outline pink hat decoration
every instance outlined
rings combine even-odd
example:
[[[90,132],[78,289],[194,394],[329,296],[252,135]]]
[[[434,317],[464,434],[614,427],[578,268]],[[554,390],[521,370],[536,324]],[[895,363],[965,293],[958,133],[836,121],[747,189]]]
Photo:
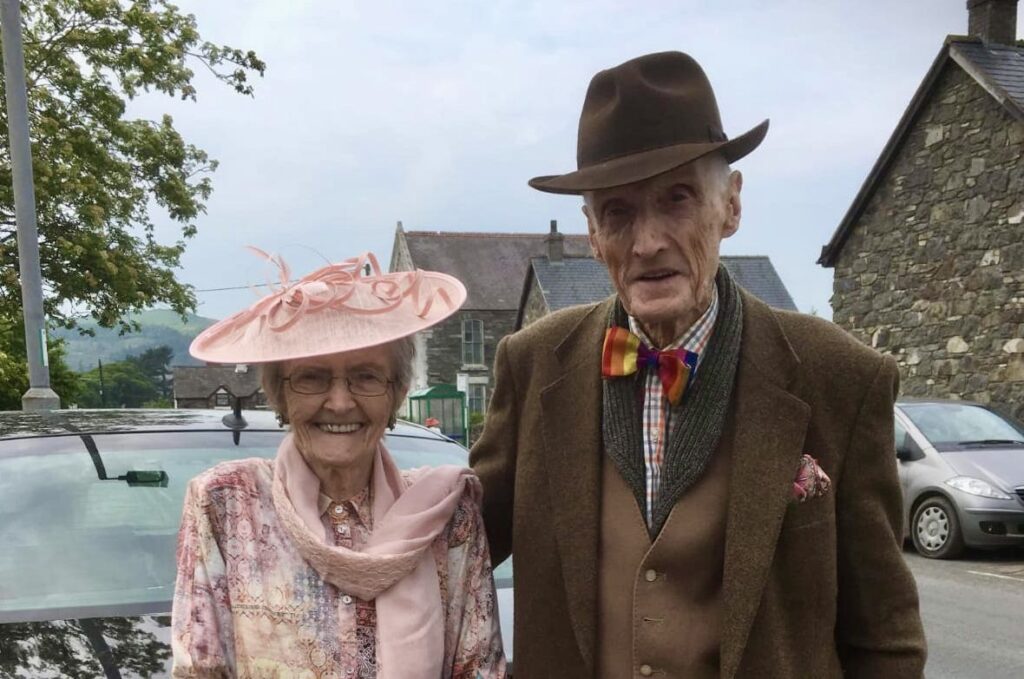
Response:
[[[279,283],[267,283],[272,292],[248,308],[207,328],[192,343],[189,350],[194,357],[212,363],[262,363],[343,352],[379,345],[419,332],[449,317],[466,301],[466,289],[459,280],[446,274],[421,270],[383,273],[375,256],[368,253],[320,268],[297,281],[291,283],[291,270],[281,257],[250,247],[253,252],[270,262],[277,268]]]

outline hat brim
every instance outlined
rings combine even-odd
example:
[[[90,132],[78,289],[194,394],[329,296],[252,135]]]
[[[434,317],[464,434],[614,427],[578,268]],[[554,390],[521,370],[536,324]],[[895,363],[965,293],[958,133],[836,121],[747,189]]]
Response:
[[[260,303],[219,322],[204,330],[191,344],[189,351],[194,358],[210,363],[259,364],[353,351],[381,345],[409,336],[433,326],[454,314],[466,300],[467,290],[457,278],[439,272],[421,271],[424,286],[423,299],[432,294],[434,299],[425,313],[418,313],[412,300],[408,299],[386,313],[369,313],[354,311],[344,306],[327,306],[306,312],[286,329],[278,331],[271,329],[266,317],[254,316],[253,311]],[[368,300],[366,306],[371,308],[376,300]],[[398,274],[385,274],[390,277]]]
[[[770,121],[766,119],[751,130],[728,141],[694,144],[680,144],[643,151],[619,157],[566,174],[535,177],[528,182],[532,188],[549,193],[577,195],[587,191],[621,186],[648,179],[686,164],[715,151],[722,153],[728,163],[732,163],[753,151],[765,138]]]

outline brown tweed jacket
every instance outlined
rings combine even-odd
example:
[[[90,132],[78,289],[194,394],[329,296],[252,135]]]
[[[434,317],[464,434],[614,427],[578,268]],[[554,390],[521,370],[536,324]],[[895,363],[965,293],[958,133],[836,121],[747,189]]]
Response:
[[[894,362],[867,348],[827,321],[772,309],[743,292],[744,318],[740,358],[731,408],[736,422],[729,495],[722,600],[721,677],[826,677],[915,678],[923,675],[925,648],[915,584],[901,556],[901,499],[895,463],[892,409],[899,379]],[[471,452],[471,463],[484,484],[484,515],[494,564],[515,553],[514,665],[517,679],[592,677],[595,657],[600,483],[602,455],[600,349],[612,299],[555,313],[500,342],[495,361],[496,382],[483,435]],[[800,504],[791,503],[792,485],[802,453],[812,454],[834,482],[831,494]]]

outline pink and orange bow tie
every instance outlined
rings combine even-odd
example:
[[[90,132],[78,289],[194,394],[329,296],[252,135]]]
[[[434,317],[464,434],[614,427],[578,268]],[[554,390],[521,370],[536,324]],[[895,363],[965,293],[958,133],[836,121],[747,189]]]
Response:
[[[607,378],[621,377],[633,374],[641,367],[657,368],[665,397],[674,405],[678,404],[689,382],[696,370],[698,354],[682,349],[659,351],[644,344],[638,336],[621,327],[611,327],[606,332],[603,349],[602,362],[602,377]]]

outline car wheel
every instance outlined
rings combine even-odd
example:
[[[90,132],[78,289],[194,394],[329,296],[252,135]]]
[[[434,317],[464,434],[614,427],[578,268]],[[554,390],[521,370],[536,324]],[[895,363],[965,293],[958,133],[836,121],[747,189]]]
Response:
[[[950,559],[958,557],[964,550],[963,536],[957,515],[951,504],[945,498],[936,496],[924,500],[916,509],[912,524],[911,537],[915,548],[923,557],[939,559]]]

